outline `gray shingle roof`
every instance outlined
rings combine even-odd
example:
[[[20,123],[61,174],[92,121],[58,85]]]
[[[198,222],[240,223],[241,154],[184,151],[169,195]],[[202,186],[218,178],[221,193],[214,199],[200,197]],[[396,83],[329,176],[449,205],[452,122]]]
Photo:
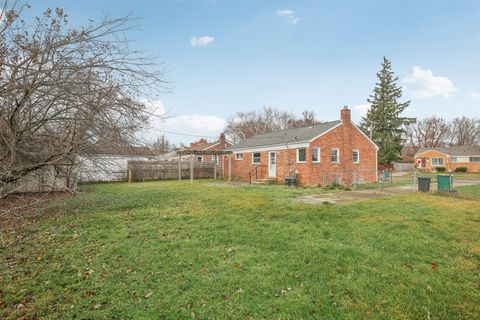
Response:
[[[340,119],[335,121],[327,122],[316,125],[273,132],[254,136],[238,143],[226,149],[226,150],[233,151],[239,149],[261,147],[280,145],[287,143],[291,144],[296,143],[307,142],[313,138],[327,131],[341,123]]]
[[[455,156],[469,156],[480,155],[480,147],[478,146],[466,145],[462,146],[455,146],[439,147],[425,148],[421,148],[417,151],[416,155],[417,155],[426,151],[432,150],[440,152],[448,155]]]

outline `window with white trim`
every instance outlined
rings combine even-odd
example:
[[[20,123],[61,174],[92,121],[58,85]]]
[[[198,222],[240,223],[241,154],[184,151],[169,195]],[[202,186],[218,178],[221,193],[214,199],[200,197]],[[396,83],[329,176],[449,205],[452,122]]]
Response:
[[[315,163],[319,163],[320,161],[320,148],[312,148],[312,162]]]
[[[360,156],[359,151],[358,149],[354,149],[352,153],[353,161],[353,163],[357,164],[360,163]]]
[[[473,156],[469,158],[469,162],[477,163],[480,162],[480,156]]]
[[[243,153],[236,153],[235,155],[235,159],[238,160],[243,160]]]
[[[442,157],[432,157],[431,160],[431,166],[444,166],[444,158]]]
[[[296,150],[296,156],[297,154],[296,161],[298,163],[302,163],[306,162],[306,148],[299,148],[297,149]]]
[[[255,164],[260,164],[261,162],[261,153],[259,152],[253,152],[252,155],[252,163]]]
[[[197,162],[203,162],[203,156],[197,156]]]
[[[337,148],[332,148],[331,151],[331,162],[334,163],[338,163],[340,162],[339,153],[339,149]]]

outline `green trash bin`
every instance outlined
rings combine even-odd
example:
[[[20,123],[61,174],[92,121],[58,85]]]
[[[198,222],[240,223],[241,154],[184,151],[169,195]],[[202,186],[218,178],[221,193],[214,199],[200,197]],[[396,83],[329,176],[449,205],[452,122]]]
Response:
[[[429,192],[430,190],[430,186],[431,178],[427,177],[418,177],[418,190],[421,192]]]
[[[448,192],[452,191],[453,179],[453,177],[449,175],[438,175],[437,178],[438,188],[438,192]]]

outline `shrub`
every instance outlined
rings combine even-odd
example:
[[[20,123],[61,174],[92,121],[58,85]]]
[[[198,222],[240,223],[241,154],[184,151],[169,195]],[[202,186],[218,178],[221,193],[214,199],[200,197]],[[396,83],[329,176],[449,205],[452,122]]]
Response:
[[[439,172],[445,172],[446,170],[446,168],[444,167],[436,167],[436,171]]]
[[[467,172],[467,167],[457,167],[456,169],[455,167],[455,172]]]

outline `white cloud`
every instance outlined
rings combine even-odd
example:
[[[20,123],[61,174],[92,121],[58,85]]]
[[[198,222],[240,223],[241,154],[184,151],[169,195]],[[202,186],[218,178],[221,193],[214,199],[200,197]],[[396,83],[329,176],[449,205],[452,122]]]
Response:
[[[352,115],[354,120],[359,121],[364,117],[368,114],[367,113],[371,106],[372,105],[368,103],[366,104],[360,104],[353,106],[352,111]]]
[[[480,93],[478,92],[471,92],[470,97],[473,98],[477,99],[480,98]]]
[[[151,117],[150,129],[145,130],[142,134],[144,139],[151,141],[160,135],[164,133],[171,142],[176,143],[182,142],[187,144],[206,136],[207,140],[215,140],[214,137],[218,137],[223,130],[226,124],[226,120],[220,117],[213,115],[188,114],[184,115],[171,115],[166,106],[160,101],[151,101],[145,103],[149,111],[156,116]],[[175,133],[182,133],[180,134],[173,134]]]
[[[406,88],[412,97],[419,98],[428,98],[436,96],[444,96],[442,97],[447,98],[452,94],[458,91],[458,90],[450,79],[444,76],[434,76],[432,71],[429,69],[423,69],[418,66],[412,68],[412,73],[403,79]]]
[[[199,37],[195,36],[190,39],[190,45],[195,48],[196,47],[203,47],[207,46],[215,41],[215,38],[211,36],[203,36]]]
[[[288,22],[292,24],[296,24],[300,21],[299,17],[295,15],[295,12],[289,9],[284,9],[282,10],[277,10],[276,13],[277,16],[283,18]]]

